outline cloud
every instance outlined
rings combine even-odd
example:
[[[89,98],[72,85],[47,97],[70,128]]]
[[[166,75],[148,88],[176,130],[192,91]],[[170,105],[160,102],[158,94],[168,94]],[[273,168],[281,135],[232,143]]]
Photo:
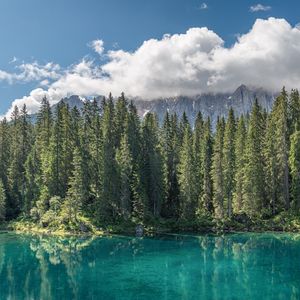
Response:
[[[95,61],[85,58],[63,70],[58,65],[52,64],[39,66],[37,72],[32,65],[27,72],[28,67],[21,67],[21,74],[26,74],[25,78],[39,78],[43,83],[42,88],[35,89],[28,96],[14,100],[13,105],[20,105],[27,104],[29,112],[37,112],[42,97],[46,96],[52,104],[69,95],[76,94],[83,96],[106,95],[110,92],[118,96],[123,90],[127,96],[138,97],[145,99],[153,99],[161,97],[169,97],[181,95],[192,95],[206,93],[233,92],[241,83],[249,86],[262,87],[270,91],[278,92],[284,84],[288,88],[300,88],[300,28],[291,26],[285,19],[270,18],[265,20],[257,19],[249,32],[238,36],[235,43],[230,47],[226,47],[221,37],[207,28],[190,28],[184,34],[165,35],[160,39],[152,39],[144,41],[142,45],[132,52],[121,50],[112,50],[107,52],[105,62],[100,65]],[[0,70],[0,77],[10,81],[11,74]],[[49,82],[44,81],[48,75],[52,78]],[[12,107],[7,114],[9,117]]]
[[[200,5],[199,9],[202,10],[204,10],[208,8],[208,5],[204,2]]]
[[[251,12],[266,11],[271,10],[271,6],[266,6],[261,4],[257,4],[252,6],[251,5],[250,10]]]
[[[103,40],[98,39],[96,40],[95,40],[88,44],[94,51],[100,55],[102,55],[104,51],[104,44]]]
[[[14,63],[18,60],[16,56],[12,56],[14,57],[9,61],[9,64],[13,64]]]
[[[12,73],[0,70],[0,81],[5,81],[11,84],[18,82],[25,82],[38,81],[44,79],[49,79],[56,80],[61,76],[60,71],[60,66],[51,62],[44,65],[41,65],[36,61],[32,63],[23,63],[17,66],[16,68],[19,72]],[[12,62],[18,61],[13,59]]]

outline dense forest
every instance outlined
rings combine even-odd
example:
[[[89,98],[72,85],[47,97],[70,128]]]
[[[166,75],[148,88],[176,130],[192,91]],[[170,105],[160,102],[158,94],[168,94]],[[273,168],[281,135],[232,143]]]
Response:
[[[53,113],[46,98],[43,99],[35,124],[31,121],[25,106],[21,109],[15,108],[9,121],[2,119],[0,126],[0,222],[16,219],[30,220],[44,227],[74,224],[79,221],[88,220],[97,226],[125,221],[144,224],[153,220],[172,220],[193,221],[209,219],[219,220],[243,217],[252,219],[269,218],[285,211],[297,214],[300,207],[300,98],[297,90],[292,90],[289,95],[283,88],[270,112],[263,110],[256,100],[249,114],[236,117],[232,108],[226,118],[220,117],[215,128],[211,128],[210,118],[204,119],[200,111],[194,124],[189,124],[186,114],[179,116],[167,113],[161,125],[154,114],[148,113],[140,120],[134,105],[128,102],[123,94],[116,100],[111,95],[100,104],[95,101],[86,101],[81,112],[76,107],[70,110],[66,103],[60,102]]]

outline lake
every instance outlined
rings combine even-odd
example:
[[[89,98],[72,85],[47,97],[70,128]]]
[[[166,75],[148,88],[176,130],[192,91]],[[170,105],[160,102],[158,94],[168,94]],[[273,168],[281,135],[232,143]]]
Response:
[[[1,233],[0,238],[0,299],[106,299],[174,299],[300,299],[300,235],[292,234],[234,234],[222,236],[206,235],[193,236],[183,235],[167,235],[154,237],[140,238],[121,236],[112,236],[93,238],[66,238],[24,235],[18,235],[14,233]]]

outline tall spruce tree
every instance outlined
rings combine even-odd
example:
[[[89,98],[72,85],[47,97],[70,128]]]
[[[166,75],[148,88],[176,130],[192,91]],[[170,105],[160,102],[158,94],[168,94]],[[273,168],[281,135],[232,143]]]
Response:
[[[163,161],[162,152],[159,141],[159,129],[157,120],[155,115],[149,112],[145,117],[144,121],[142,125],[142,137],[143,141],[142,150],[142,158],[143,162],[142,172],[142,176],[148,201],[147,208],[153,216],[158,217],[160,214],[162,204],[164,201],[165,193],[165,189],[163,171]]]
[[[224,182],[223,159],[223,155],[224,133],[224,127],[225,127],[223,117],[222,119],[218,118],[216,127],[216,131],[214,141],[213,153],[212,162],[212,169],[213,191],[213,201],[215,216],[216,218],[221,219],[224,217]]]
[[[291,138],[291,144],[289,156],[289,164],[291,172],[291,183],[292,203],[292,208],[297,212],[299,211],[300,207],[300,131],[296,129],[292,135]]]
[[[190,126],[191,125],[187,124],[184,131],[183,139],[181,148],[180,152],[180,156],[178,168],[179,178],[180,194],[181,219],[194,219],[196,211],[197,203],[197,191],[196,184],[197,186],[196,178],[195,161],[193,153],[193,138]]]
[[[84,177],[82,160],[82,156],[79,148],[75,146],[73,153],[73,168],[72,173],[69,179],[69,186],[66,197],[66,200],[64,204],[69,216],[69,221],[76,220],[79,213],[81,212],[84,201],[85,196],[83,187]]]
[[[288,114],[288,95],[283,87],[281,94],[275,101],[271,114],[275,127],[275,145],[276,167],[276,185],[278,189],[278,202],[283,204],[284,209],[290,209],[289,186],[289,170],[288,163],[289,141]]]
[[[197,192],[196,190],[197,195],[197,199],[199,199],[201,193],[201,189],[203,185],[202,175],[201,171],[202,167],[201,162],[202,164],[201,155],[201,144],[203,140],[203,120],[201,112],[200,111],[197,115],[194,126],[193,148],[195,163],[194,167],[195,169],[195,174],[197,183],[196,186]]]
[[[146,209],[147,197],[146,193],[145,184],[142,174],[143,168],[142,133],[140,130],[140,120],[135,107],[131,101],[128,108],[128,113],[126,121],[125,131],[128,137],[128,142],[130,153],[132,160],[132,181],[131,185],[132,193],[132,216],[134,221],[139,222],[143,222],[146,214]]]
[[[0,180],[0,224],[5,221],[6,217],[6,195],[3,183],[2,184],[2,180]]]
[[[115,156],[116,152],[116,135],[114,118],[115,110],[112,96],[110,95],[107,102],[104,107],[102,124],[103,146],[103,151],[102,172],[103,176],[102,185],[101,204],[99,208],[100,209],[99,214],[100,218],[110,220],[114,220],[118,216],[118,212],[120,207],[118,174],[117,169],[117,165]]]
[[[236,162],[235,166],[234,183],[235,184],[233,198],[233,211],[238,214],[242,212],[243,204],[244,200],[243,189],[245,177],[244,173],[245,171],[245,158],[246,136],[246,129],[245,125],[244,116],[242,115],[238,121],[236,133],[235,144],[235,154]]]
[[[119,213],[123,219],[129,219],[131,212],[131,208],[132,186],[131,188],[132,182],[133,162],[130,151],[129,147],[128,138],[127,134],[124,134],[121,140],[120,148],[116,151],[116,158],[118,165],[119,176],[120,186],[120,209]]]
[[[261,108],[257,100],[256,100],[251,111],[247,136],[245,154],[245,167],[243,191],[244,196],[243,209],[248,215],[253,216],[261,215],[261,214],[266,206],[265,179],[264,172],[264,163],[263,149],[265,126]]]
[[[224,208],[226,212],[227,217],[231,218],[233,210],[232,206],[233,198],[234,186],[235,166],[236,162],[235,149],[235,141],[236,125],[235,121],[234,112],[232,108],[229,111],[228,118],[225,127],[224,135],[223,158],[224,194]]]
[[[177,117],[172,115],[171,117],[168,112],[166,112],[162,128],[161,142],[163,151],[165,184],[166,188],[166,195],[165,200],[162,206],[162,216],[168,218],[177,218],[179,215],[179,188],[177,167],[178,165],[178,150],[179,146],[178,143],[178,130]]]
[[[213,209],[212,196],[213,198],[212,189],[212,181],[211,174],[212,160],[213,142],[212,138],[210,118],[208,118],[205,122],[203,126],[203,139],[200,150],[201,152],[201,170],[200,177],[203,183],[200,195],[199,195],[197,212],[199,215],[206,214],[204,215],[211,214]]]

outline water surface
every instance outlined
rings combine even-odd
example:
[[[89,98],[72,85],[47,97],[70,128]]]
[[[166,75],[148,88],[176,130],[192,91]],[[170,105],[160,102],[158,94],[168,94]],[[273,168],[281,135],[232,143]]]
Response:
[[[18,235],[11,233],[1,233],[0,238],[0,299],[106,299],[155,299],[300,299],[300,236],[289,234],[239,234],[220,236],[203,235],[199,236],[162,236],[150,238],[121,237],[81,238],[65,238]]]

